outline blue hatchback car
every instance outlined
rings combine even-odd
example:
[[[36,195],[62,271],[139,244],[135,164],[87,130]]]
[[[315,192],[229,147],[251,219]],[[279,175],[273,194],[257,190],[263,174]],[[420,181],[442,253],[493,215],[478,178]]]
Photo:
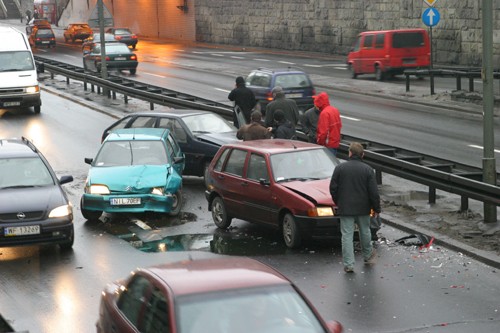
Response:
[[[89,220],[97,220],[103,212],[112,213],[134,213],[153,212],[164,213],[174,216],[179,213],[182,205],[182,174],[184,167],[184,155],[169,129],[141,128],[121,129],[112,132],[107,136],[95,158],[85,158],[85,162],[91,165],[85,184],[84,192],[80,204],[83,217]]]

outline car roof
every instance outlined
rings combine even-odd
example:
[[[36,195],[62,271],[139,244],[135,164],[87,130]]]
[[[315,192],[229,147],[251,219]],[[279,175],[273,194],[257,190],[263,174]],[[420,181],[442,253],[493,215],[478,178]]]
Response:
[[[290,67],[286,68],[276,68],[274,69],[270,68],[266,68],[262,67],[252,71],[253,72],[263,72],[273,74],[281,74],[285,73],[292,74],[305,74],[307,75],[304,71],[297,68]]]
[[[0,139],[0,158],[17,157],[29,157],[38,156],[38,152],[34,145],[26,139],[19,139],[16,138],[12,139]]]
[[[294,140],[282,139],[263,139],[261,140],[254,140],[237,142],[226,144],[222,147],[227,147],[227,146],[249,150],[247,149],[263,152],[269,154],[274,154],[291,151],[314,149],[321,149],[324,147],[317,144]]]
[[[216,114],[210,111],[200,110],[178,109],[173,109],[172,111],[164,112],[141,112],[131,113],[130,116],[158,116],[156,117],[169,116],[180,117],[196,115],[205,114]]]
[[[273,268],[254,259],[243,257],[220,257],[216,258],[189,260],[165,264],[142,269],[149,272],[165,282],[172,290],[176,296],[183,295],[217,291],[233,289],[274,285],[290,285],[291,283],[287,278]]]
[[[105,141],[118,141],[141,140],[154,141],[159,140],[163,140],[163,138],[167,137],[170,131],[168,129],[160,128],[127,128],[125,129],[120,129],[114,130],[106,137]]]

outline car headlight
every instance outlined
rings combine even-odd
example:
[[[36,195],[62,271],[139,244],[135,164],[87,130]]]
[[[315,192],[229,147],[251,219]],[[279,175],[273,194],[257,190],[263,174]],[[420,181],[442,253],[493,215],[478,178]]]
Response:
[[[49,214],[49,218],[65,217],[71,215],[72,215],[72,209],[71,205],[62,205],[64,206],[60,206],[51,210]]]
[[[36,93],[40,92],[38,91],[40,90],[38,85],[35,86],[27,87],[26,90],[27,93],[32,93],[30,94]]]
[[[156,195],[164,195],[164,188],[160,187],[156,187],[152,189],[151,194]]]
[[[308,210],[308,216],[313,217],[319,217],[330,216],[334,216],[334,213],[332,207],[315,207]]]
[[[110,194],[109,188],[105,185],[91,185],[89,189],[88,193],[93,194],[100,194],[98,195]]]

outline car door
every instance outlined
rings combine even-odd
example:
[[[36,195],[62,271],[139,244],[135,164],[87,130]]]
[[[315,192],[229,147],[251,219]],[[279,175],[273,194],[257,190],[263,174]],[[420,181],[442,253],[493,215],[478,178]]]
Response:
[[[180,147],[171,133],[170,132],[167,138],[167,145],[168,151],[170,155],[170,160],[172,161],[173,165],[174,168],[179,175],[182,175],[185,167],[185,160],[183,152],[182,152]],[[183,160],[181,161],[178,160],[182,158]]]
[[[276,208],[273,207],[272,192],[270,189],[270,172],[264,155],[255,153],[251,153],[247,161],[245,178],[241,182],[241,188],[246,214],[252,221],[267,224],[276,224],[278,221],[272,217],[276,215]]]
[[[221,172],[216,174],[213,180],[216,184],[215,186],[219,191],[225,203],[228,215],[238,218],[248,220],[246,216],[247,208],[245,207],[246,201],[244,196],[246,188],[244,184],[243,174],[247,155],[247,151],[242,149],[235,148],[230,151],[225,164],[222,168]]]

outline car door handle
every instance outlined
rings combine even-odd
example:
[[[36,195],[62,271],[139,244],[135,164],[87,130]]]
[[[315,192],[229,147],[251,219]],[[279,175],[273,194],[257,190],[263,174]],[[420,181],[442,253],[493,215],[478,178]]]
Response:
[[[240,183],[242,184],[240,185],[244,186],[248,186],[248,182],[244,181]]]

